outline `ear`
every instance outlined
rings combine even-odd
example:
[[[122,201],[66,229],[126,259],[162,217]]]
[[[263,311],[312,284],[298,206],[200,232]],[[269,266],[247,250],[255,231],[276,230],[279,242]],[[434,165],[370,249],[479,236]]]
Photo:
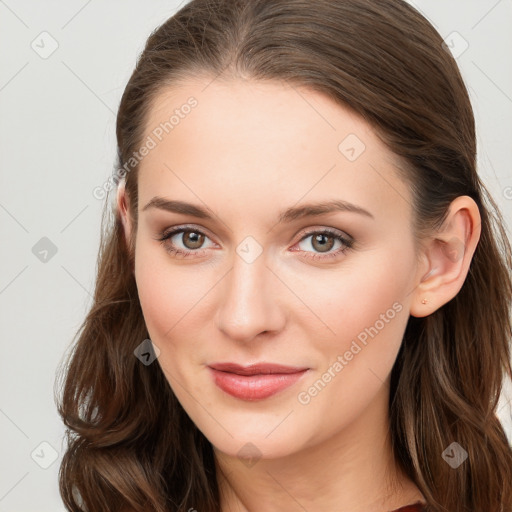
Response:
[[[125,188],[125,180],[123,179],[119,184],[117,190],[117,197],[116,201],[117,209],[118,214],[123,225],[124,230],[125,240],[128,250],[130,249],[130,240],[132,229],[132,225],[130,213],[128,196],[127,196]]]
[[[410,315],[417,317],[426,317],[455,297],[462,287],[468,273],[471,261],[480,238],[481,230],[481,219],[478,207],[474,200],[468,196],[459,196],[451,204],[445,221],[439,231],[432,238],[427,241],[422,250],[422,264],[419,268],[419,276],[418,283],[412,293]]]

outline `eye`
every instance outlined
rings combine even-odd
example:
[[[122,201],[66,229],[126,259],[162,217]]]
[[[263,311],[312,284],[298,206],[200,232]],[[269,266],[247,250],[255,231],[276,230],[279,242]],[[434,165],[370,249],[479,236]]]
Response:
[[[206,250],[203,245],[208,236],[198,229],[181,226],[169,229],[163,232],[156,238],[164,247],[168,253],[180,258],[194,257],[202,255],[202,251]],[[318,253],[309,255],[305,258],[322,259],[337,257],[344,253],[353,247],[354,241],[351,237],[344,236],[338,231],[326,228],[318,231],[312,231],[304,235],[297,245],[299,245],[309,238],[311,239],[309,243],[303,244],[307,247],[312,247]],[[335,245],[337,241],[340,246],[333,252],[329,252]],[[306,253],[310,252],[303,246],[299,250]]]
[[[201,249],[204,242],[208,237],[202,231],[191,228],[187,229],[183,227],[172,228],[163,232],[157,237],[168,253],[184,258],[188,257],[192,254],[200,253],[199,249]],[[181,247],[177,244],[177,242],[181,243]],[[176,238],[175,242],[172,238]]]
[[[310,252],[305,248],[311,247],[316,251],[320,251],[315,254],[306,256],[307,258],[318,259],[330,258],[337,257],[344,253],[353,247],[354,241],[352,238],[344,236],[337,231],[327,228],[320,231],[316,231],[310,232],[303,236],[298,245],[299,245],[309,238],[312,238],[299,250],[306,252]],[[334,247],[337,241],[341,246],[333,252],[328,252]]]

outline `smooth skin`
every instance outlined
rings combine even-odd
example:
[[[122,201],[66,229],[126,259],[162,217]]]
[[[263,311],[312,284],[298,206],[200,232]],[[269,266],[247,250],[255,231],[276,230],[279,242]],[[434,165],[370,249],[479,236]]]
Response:
[[[151,339],[161,352],[157,361],[186,412],[215,448],[223,512],[319,511],[386,512],[424,499],[417,487],[397,469],[390,452],[388,406],[390,374],[410,315],[423,318],[452,299],[462,287],[481,232],[478,206],[466,195],[454,200],[443,228],[416,249],[412,229],[412,194],[395,169],[400,163],[361,117],[317,92],[280,82],[196,77],[163,90],[156,99],[146,123],[145,139],[192,95],[199,102],[140,162],[137,232],[129,215],[129,200],[121,184],[116,199],[127,237],[136,236],[134,271],[143,313]],[[263,401],[245,401],[227,394],[214,385],[207,364],[227,361],[242,364],[269,362],[310,368],[297,384]],[[277,222],[286,208],[340,199],[367,210],[371,216],[353,211],[338,211]],[[210,219],[145,206],[156,196],[191,203],[208,211]],[[344,355],[371,325],[378,331],[349,359]],[[182,226],[191,231],[175,234],[163,244],[156,239],[168,228]],[[341,371],[332,369],[339,356],[345,359]],[[172,248],[191,253],[185,257],[167,252]],[[337,235],[354,241],[348,249]],[[335,234],[317,235],[329,227]],[[320,379],[325,385],[309,392]]]

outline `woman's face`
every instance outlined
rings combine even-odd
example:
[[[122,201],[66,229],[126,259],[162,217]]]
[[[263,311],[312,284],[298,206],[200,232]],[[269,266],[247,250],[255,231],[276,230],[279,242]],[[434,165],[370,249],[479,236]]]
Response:
[[[138,226],[136,235],[135,276],[145,321],[151,338],[160,351],[157,361],[185,411],[218,451],[231,455],[273,458],[296,453],[365,421],[366,428],[384,428],[371,422],[373,411],[386,409],[390,375],[410,313],[413,291],[420,277],[413,245],[411,192],[395,171],[396,160],[362,119],[321,94],[277,82],[223,81],[204,78],[168,89],[157,97],[147,122],[139,178]]]

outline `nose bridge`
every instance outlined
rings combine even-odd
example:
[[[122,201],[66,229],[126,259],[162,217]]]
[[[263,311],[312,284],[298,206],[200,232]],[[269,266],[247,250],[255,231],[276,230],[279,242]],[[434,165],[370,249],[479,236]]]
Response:
[[[251,339],[263,331],[271,331],[279,328],[280,313],[275,292],[276,278],[268,267],[267,254],[263,252],[255,256],[255,246],[250,246],[250,240],[246,246],[243,241],[237,249],[237,253],[233,255],[233,267],[224,280],[221,299],[219,299],[218,326],[229,337],[242,341]]]

